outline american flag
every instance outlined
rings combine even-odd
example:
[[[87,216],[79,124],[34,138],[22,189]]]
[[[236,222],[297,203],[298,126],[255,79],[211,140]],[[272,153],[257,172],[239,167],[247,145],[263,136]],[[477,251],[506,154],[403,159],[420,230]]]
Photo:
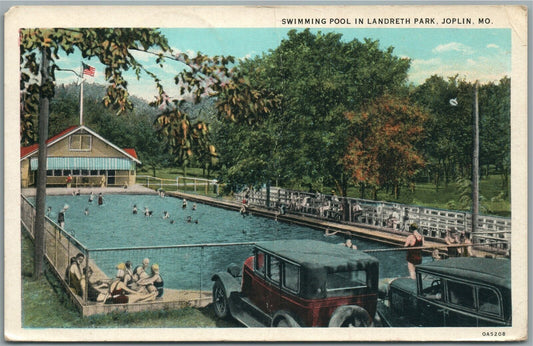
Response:
[[[83,73],[84,75],[88,75],[92,77],[94,77],[95,73],[95,68],[86,64],[82,62],[83,69]]]

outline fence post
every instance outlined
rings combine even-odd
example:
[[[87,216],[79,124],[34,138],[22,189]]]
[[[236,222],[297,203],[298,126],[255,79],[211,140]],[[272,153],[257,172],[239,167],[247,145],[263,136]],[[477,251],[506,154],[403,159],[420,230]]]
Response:
[[[179,177],[180,176],[176,177],[176,191],[180,190],[179,189]]]
[[[54,254],[55,267],[58,268],[57,256],[58,254],[58,231],[54,226],[55,242],[55,256]]]
[[[201,254],[200,273],[200,291],[199,298],[199,302],[200,304],[202,299],[203,283],[203,271],[204,253],[204,246],[202,246],[201,249]]]
[[[195,177],[193,181],[194,183],[194,191],[196,194],[197,190],[197,180]]]
[[[82,272],[83,273],[79,273],[83,276],[81,277],[85,276],[85,286],[83,294],[83,299],[84,305],[87,305],[88,296],[89,282],[89,252],[87,249],[86,254],[85,270],[85,274]]]

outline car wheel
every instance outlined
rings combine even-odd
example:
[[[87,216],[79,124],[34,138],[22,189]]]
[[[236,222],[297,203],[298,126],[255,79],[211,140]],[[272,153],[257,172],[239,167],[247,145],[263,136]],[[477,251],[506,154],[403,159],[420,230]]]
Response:
[[[293,318],[289,312],[285,311],[280,311],[275,314],[273,319],[272,322],[272,327],[291,328],[296,327],[300,327],[300,324]]]
[[[334,313],[329,323],[329,327],[367,327],[372,326],[370,316],[366,310],[358,306],[342,306],[337,309]]]
[[[213,304],[215,315],[219,318],[227,318],[229,315],[229,311],[228,300],[226,295],[226,291],[223,284],[220,280],[216,280],[213,289]]]

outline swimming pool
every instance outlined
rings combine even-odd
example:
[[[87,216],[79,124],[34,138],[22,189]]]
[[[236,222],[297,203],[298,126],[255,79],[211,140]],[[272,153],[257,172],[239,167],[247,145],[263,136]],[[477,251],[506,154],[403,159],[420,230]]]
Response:
[[[130,259],[135,267],[146,257],[150,258],[151,263],[158,263],[167,287],[185,289],[211,289],[210,275],[220,270],[224,270],[230,262],[241,264],[251,253],[251,245],[239,245],[224,247],[145,249],[128,249],[130,248],[194,244],[200,244],[253,242],[280,239],[309,239],[320,240],[332,243],[343,243],[343,238],[337,235],[325,237],[323,232],[312,228],[281,222],[266,218],[251,215],[243,218],[238,212],[197,203],[194,211],[192,202],[188,201],[186,208],[182,208],[182,199],[170,197],[162,198],[156,195],[104,195],[104,205],[98,206],[96,195],[93,202],[89,203],[87,194],[79,196],[47,196],[47,204],[52,210],[50,217],[53,221],[57,221],[57,214],[67,203],[69,207],[65,215],[65,230],[73,235],[90,250],[89,256],[110,277],[114,277],[116,264]],[[404,251],[373,253],[380,261],[380,277],[408,276]],[[355,242],[360,250],[392,247],[387,245],[356,238]],[[118,251],[93,251],[93,249],[124,248]],[[144,216],[143,212],[145,207],[152,211],[152,217]],[[138,209],[138,214],[134,215],[131,210],[135,204]],[[163,219],[163,211],[169,212],[169,218]],[[189,216],[193,222],[186,222]]]

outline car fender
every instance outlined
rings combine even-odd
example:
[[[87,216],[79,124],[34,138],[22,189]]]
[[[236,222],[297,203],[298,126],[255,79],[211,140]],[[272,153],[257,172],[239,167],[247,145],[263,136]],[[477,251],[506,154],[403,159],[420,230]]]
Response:
[[[240,292],[241,290],[241,285],[239,280],[227,272],[221,272],[214,274],[211,279],[213,281],[220,280],[224,286],[227,298],[229,298],[232,292]]]
[[[280,310],[275,313],[272,319],[271,327],[272,326],[276,326],[278,321],[282,318],[286,320],[289,325],[289,327],[302,327],[303,325],[300,321],[295,315],[288,311],[284,310]]]
[[[346,319],[351,318],[356,318],[363,322],[366,326],[370,327],[373,326],[372,320],[368,312],[363,308],[359,306],[355,305],[346,305],[340,307],[335,310],[330,319],[328,327],[340,327]]]

